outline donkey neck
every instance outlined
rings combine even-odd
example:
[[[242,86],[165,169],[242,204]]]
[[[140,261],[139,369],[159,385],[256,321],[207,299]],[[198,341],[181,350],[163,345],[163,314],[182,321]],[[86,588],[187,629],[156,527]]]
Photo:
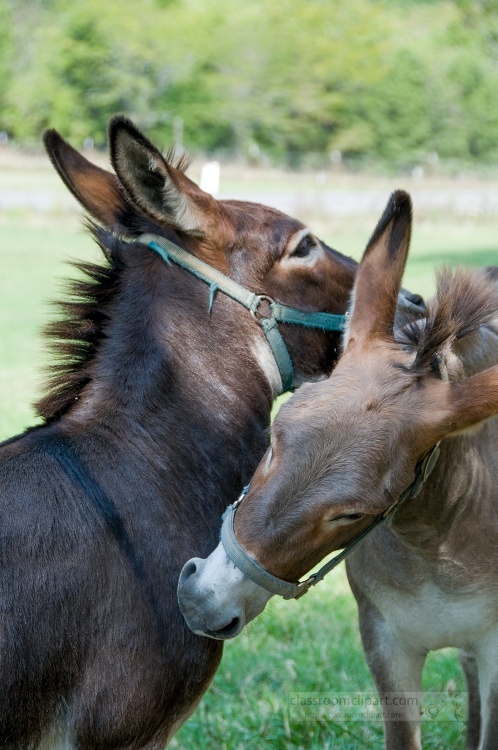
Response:
[[[452,577],[465,569],[472,579],[472,571],[483,574],[490,568],[490,553],[496,558],[494,562],[498,565],[498,552],[493,541],[498,533],[498,506],[496,502],[496,483],[498,479],[498,417],[486,422],[478,429],[470,433],[448,438],[441,443],[441,451],[438,463],[419,496],[402,507],[396,515],[392,525],[393,532],[418,555],[440,570],[444,570]]]
[[[59,430],[84,444],[90,436],[112,447],[113,463],[130,459],[132,453],[145,455],[149,473],[153,464],[168,485],[172,481],[165,479],[172,466],[186,467],[178,483],[184,488],[178,494],[178,503],[190,480],[187,475],[215,474],[219,497],[217,512],[225,506],[248,480],[265,448],[272,398],[271,385],[258,360],[258,351],[264,351],[265,343],[261,332],[246,311],[234,302],[220,295],[208,314],[209,291],[206,286],[180,269],[163,267],[162,262],[153,258],[151,274],[131,269],[114,304],[104,341],[91,366],[91,379],[76,403],[60,421]]]
[[[495,488],[498,477],[498,418],[494,418],[465,433],[446,438],[442,443],[440,456],[433,472],[417,498],[407,501],[394,516],[393,530],[407,543],[435,559],[440,555],[444,556],[465,557],[471,546],[473,558],[477,547],[475,539],[482,539],[497,531],[498,519]],[[495,364],[498,360],[498,331],[494,325],[485,325],[455,343],[454,348],[459,376],[463,372],[466,377]]]

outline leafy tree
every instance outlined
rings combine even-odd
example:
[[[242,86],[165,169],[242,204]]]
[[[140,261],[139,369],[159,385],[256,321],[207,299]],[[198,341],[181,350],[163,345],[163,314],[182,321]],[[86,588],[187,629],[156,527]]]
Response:
[[[82,0],[76,4],[61,0],[0,0],[0,130],[6,128],[21,142],[38,141],[44,128],[53,125],[78,144],[88,137],[103,146],[108,118],[118,110],[127,113],[164,145],[181,136],[187,148],[254,153],[257,146],[270,157],[297,164],[311,151],[326,160],[331,150],[340,150],[347,159],[368,159],[405,167],[425,159],[428,151],[436,151],[444,158],[487,161],[498,157],[498,125],[494,97],[498,82],[498,15],[495,0],[354,0],[271,0],[141,0]]]
[[[5,98],[8,88],[8,83],[10,75],[10,64],[12,57],[12,50],[10,9],[4,4],[0,4],[0,113],[5,105]],[[2,123],[0,118],[0,131],[2,128]]]

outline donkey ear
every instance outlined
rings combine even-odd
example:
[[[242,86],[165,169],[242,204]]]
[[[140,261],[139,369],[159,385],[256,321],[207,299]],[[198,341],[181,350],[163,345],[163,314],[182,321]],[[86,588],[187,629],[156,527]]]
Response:
[[[349,328],[345,344],[354,339],[363,341],[379,339],[389,340],[393,338],[393,330],[397,300],[410,243],[412,215],[411,197],[404,191],[396,191],[391,196],[384,212],[366,248],[358,270],[352,297],[352,306]]]
[[[445,384],[448,390],[448,399],[444,417],[441,418],[442,437],[471,427],[486,419],[498,414],[498,364],[463,380]]]
[[[197,235],[202,234],[202,228],[205,224],[205,216],[216,200],[203,191],[185,175],[181,168],[169,163],[145,136],[127,119],[121,115],[113,118],[109,126],[109,138],[111,162],[120,180],[134,202],[155,219],[173,226],[184,233]]]
[[[56,130],[49,130],[44,133],[43,141],[48,155],[56,170],[69,190],[82,205],[102,224],[116,233],[135,234],[130,229],[130,221],[136,212],[125,196],[115,175],[92,164],[62,138]]]

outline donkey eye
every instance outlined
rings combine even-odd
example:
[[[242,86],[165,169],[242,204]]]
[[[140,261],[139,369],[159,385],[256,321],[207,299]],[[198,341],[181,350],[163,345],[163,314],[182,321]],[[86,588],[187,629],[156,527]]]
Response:
[[[301,240],[301,241],[290,255],[290,257],[294,257],[301,258],[308,256],[310,253],[316,246],[314,240],[308,235]]]
[[[346,524],[354,521],[359,520],[364,516],[361,514],[354,513],[350,514],[346,514],[339,516],[335,516],[334,518],[330,518],[329,521],[331,523],[335,523],[337,522],[341,524]]]

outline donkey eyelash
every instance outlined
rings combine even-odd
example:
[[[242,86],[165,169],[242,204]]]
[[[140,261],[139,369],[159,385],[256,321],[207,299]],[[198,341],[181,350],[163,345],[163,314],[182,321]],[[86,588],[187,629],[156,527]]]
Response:
[[[340,516],[337,516],[333,518],[330,518],[328,522],[333,523],[338,522],[347,523],[362,519],[364,514],[353,513],[351,514],[344,514]]]
[[[312,236],[306,235],[299,243],[295,249],[290,253],[290,257],[296,258],[300,258],[308,256],[315,247],[316,249],[316,242]]]

